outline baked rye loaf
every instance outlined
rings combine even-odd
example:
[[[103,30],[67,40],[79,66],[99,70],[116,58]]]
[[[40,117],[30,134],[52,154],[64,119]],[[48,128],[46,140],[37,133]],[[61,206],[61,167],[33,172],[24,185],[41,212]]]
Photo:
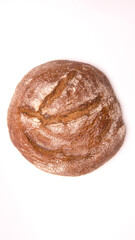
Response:
[[[96,68],[88,64],[79,62],[62,60],[56,60],[41,65],[33,69],[27,74],[24,77],[18,85],[11,101],[8,111],[8,126],[11,139],[13,143],[26,159],[42,170],[50,173],[67,176],[76,176],[88,173],[94,170],[103,164],[113,156],[118,151],[124,140],[125,134],[125,126],[122,117],[120,105],[106,76]]]

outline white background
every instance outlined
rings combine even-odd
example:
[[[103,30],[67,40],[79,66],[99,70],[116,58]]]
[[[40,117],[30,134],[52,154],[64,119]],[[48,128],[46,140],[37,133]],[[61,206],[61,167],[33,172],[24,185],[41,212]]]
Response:
[[[53,1],[49,0],[29,1],[6,1],[0,1],[0,240],[52,240],[56,239],[63,240],[135,240],[135,1],[129,0],[70,0],[66,1],[62,0]],[[68,59],[87,62],[94,65],[103,71],[108,77],[122,106],[123,114],[127,129],[127,133],[125,141],[119,152],[107,163],[92,173],[79,177],[65,177],[57,176],[45,173],[35,167],[25,159],[21,155],[13,145],[10,140],[7,127],[7,110],[12,96],[16,86],[25,74],[34,67],[45,62],[56,59]]]

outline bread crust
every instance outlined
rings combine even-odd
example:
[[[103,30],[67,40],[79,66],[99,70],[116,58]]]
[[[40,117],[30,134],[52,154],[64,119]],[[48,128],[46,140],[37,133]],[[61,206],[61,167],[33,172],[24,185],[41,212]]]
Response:
[[[91,172],[106,162],[118,151],[124,140],[126,129],[122,117],[121,107],[107,78],[101,71],[89,64],[79,62],[63,60],[55,60],[36,67],[26,74],[16,88],[8,110],[8,116],[7,118],[9,131],[12,142],[26,159],[42,170],[54,174],[66,176],[79,176]]]

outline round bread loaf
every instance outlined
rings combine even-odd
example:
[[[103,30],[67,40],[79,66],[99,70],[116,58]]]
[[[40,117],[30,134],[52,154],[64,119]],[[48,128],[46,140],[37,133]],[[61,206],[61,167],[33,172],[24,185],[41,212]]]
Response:
[[[119,149],[123,142],[125,134],[125,126],[123,122],[120,105],[108,80],[104,74],[96,68],[88,64],[74,61],[57,60],[46,63],[36,67],[29,72],[18,85],[11,101],[8,112],[8,124],[10,136],[13,143],[26,159],[42,170],[50,173],[67,176],[76,176],[88,173],[94,170],[103,164],[113,156]]]

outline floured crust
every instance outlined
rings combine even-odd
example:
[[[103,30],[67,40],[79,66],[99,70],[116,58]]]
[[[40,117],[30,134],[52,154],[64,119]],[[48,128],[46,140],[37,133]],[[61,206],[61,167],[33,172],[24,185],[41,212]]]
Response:
[[[110,159],[119,149],[123,142],[125,134],[125,126],[122,119],[122,115],[120,105],[106,76],[100,71],[91,65],[83,63],[71,61],[58,60],[43,64],[31,70],[22,80],[18,85],[11,101],[8,112],[8,126],[11,139],[14,144],[27,160],[28,160],[39,168],[47,172],[60,175],[71,176],[76,176],[88,173],[92,171]]]

